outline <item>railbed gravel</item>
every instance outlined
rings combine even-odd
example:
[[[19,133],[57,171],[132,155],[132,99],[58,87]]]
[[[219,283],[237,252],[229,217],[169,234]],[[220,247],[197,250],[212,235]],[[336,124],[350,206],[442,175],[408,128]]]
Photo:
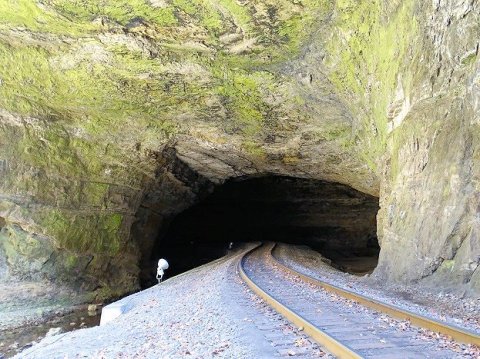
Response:
[[[161,284],[122,299],[132,305],[131,310],[105,326],[83,329],[47,338],[16,356],[18,358],[151,358],[257,358],[300,357],[305,358],[330,357],[298,329],[293,326],[252,293],[238,277],[235,265],[239,256],[245,249],[239,249],[228,256],[168,280]],[[377,288],[369,279],[342,273],[329,266],[319,254],[309,249],[290,246],[280,245],[275,252],[277,258],[293,268],[313,276],[319,275],[332,283],[363,294],[398,305],[405,305],[407,309],[419,312],[419,304],[395,298],[395,289]],[[425,313],[431,315],[431,308],[425,307]],[[425,332],[426,338],[430,337],[432,333]]]
[[[389,304],[457,326],[476,332],[480,332],[480,298],[462,298],[455,293],[433,292],[428,288],[418,285],[404,285],[388,284],[379,281],[369,275],[359,276],[339,271],[330,265],[328,260],[319,253],[305,246],[296,246],[280,244],[273,250],[275,258],[291,268],[298,271],[337,286]]]
[[[414,352],[420,348],[425,351],[421,357],[445,359],[462,358],[475,359],[479,358],[480,352],[475,346],[461,344],[453,341],[446,337],[420,328],[413,327],[406,321],[397,320],[386,315],[370,309],[352,301],[318,287],[312,284],[304,282],[300,277],[291,274],[280,267],[264,249],[264,263],[268,263],[268,268],[259,260],[251,262],[251,267],[256,269],[258,280],[262,283],[261,276],[265,277],[262,286],[269,287],[275,297],[282,298],[281,292],[285,292],[284,288],[289,287],[296,295],[297,301],[291,303],[292,308],[300,308],[300,314],[305,310],[304,303],[315,303],[321,312],[322,303],[328,307],[332,305],[337,306],[343,313],[339,316],[349,316],[353,313],[352,319],[361,318],[360,322],[370,316],[368,329],[361,333],[366,334],[370,330],[379,335],[387,335],[386,342],[390,341],[388,335],[393,334],[392,341],[398,340],[397,335],[399,334],[404,337],[400,345],[413,345],[413,353],[406,351],[402,354],[405,358],[420,357]],[[291,284],[278,286],[287,279]],[[377,355],[373,352],[365,355],[368,357]],[[259,258],[262,255],[258,252],[253,254]],[[289,298],[285,299],[288,306]],[[347,345],[350,339],[346,338]],[[392,332],[393,328],[397,333]]]
[[[270,309],[247,289],[238,277],[235,265],[244,248],[218,260],[165,281],[161,284],[124,298],[120,301],[131,304],[130,310],[106,325],[66,333],[45,338],[39,343],[19,354],[15,358],[155,358],[266,358],[295,357],[303,350],[301,358],[328,357],[313,343],[299,331]],[[302,347],[315,349],[316,356],[309,356]]]

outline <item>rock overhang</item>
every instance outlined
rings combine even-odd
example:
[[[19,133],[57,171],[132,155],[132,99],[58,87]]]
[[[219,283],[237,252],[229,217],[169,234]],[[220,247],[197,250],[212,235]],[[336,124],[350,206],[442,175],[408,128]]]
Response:
[[[87,277],[122,271],[126,281],[106,278],[103,287],[127,291],[135,287],[138,270],[140,222],[152,230],[196,201],[199,193],[210,193],[213,188],[230,178],[271,174],[339,182],[380,197],[379,234],[383,249],[378,274],[394,280],[416,280],[437,271],[466,283],[478,267],[477,228],[470,208],[475,208],[477,165],[458,166],[455,174],[440,166],[421,168],[438,148],[449,148],[450,141],[437,134],[444,130],[462,134],[471,141],[456,141],[451,149],[463,154],[467,165],[478,153],[475,82],[478,77],[478,5],[474,4],[426,4],[412,1],[378,2],[363,1],[245,2],[191,3],[192,8],[167,2],[164,8],[142,1],[94,6],[93,0],[85,7],[65,1],[24,2],[1,9],[5,16],[0,28],[0,55],[4,60],[0,75],[0,132],[1,216],[28,233],[49,237],[53,247],[68,253],[63,267],[75,257],[93,257]],[[419,194],[407,177],[418,177],[417,186],[424,189],[423,204],[426,212],[441,215],[440,202],[456,208],[458,227],[445,222],[439,234],[426,230],[437,223],[421,215],[415,201]],[[461,180],[469,205],[453,200],[455,189],[448,183],[456,174]],[[191,189],[171,171],[198,178],[197,186]],[[427,196],[427,179],[438,184],[436,196]],[[417,258],[417,248],[435,248],[433,257],[423,254]],[[393,260],[405,262],[401,272],[392,264]],[[419,259],[413,267],[408,258]],[[397,241],[405,251],[399,254]]]

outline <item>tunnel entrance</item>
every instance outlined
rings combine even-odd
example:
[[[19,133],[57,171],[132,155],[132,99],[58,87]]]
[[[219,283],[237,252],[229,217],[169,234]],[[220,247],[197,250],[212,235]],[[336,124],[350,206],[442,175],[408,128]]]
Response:
[[[341,184],[317,180],[272,176],[241,180],[231,180],[216,188],[213,193],[202,201],[179,214],[171,222],[167,230],[157,238],[151,256],[152,262],[163,256],[171,263],[167,276],[175,275],[220,257],[226,253],[230,243],[261,241],[269,241],[308,245],[330,259],[341,269],[354,272],[360,268],[359,272],[371,271],[376,266],[379,250],[376,234],[376,214],[378,210],[378,199]]]

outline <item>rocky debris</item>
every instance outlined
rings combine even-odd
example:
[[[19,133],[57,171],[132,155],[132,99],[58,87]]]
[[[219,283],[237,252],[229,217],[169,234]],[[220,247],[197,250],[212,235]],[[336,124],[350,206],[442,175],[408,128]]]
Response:
[[[66,287],[59,286],[49,281],[29,282],[21,281],[19,282],[10,282],[0,285],[0,342],[4,344],[0,349],[0,355],[11,356],[40,340],[47,335],[57,335],[61,331],[66,331],[88,326],[97,325],[100,317],[96,314],[87,317],[87,307],[83,304],[88,298]],[[69,324],[73,322],[77,323],[73,327]]]
[[[50,328],[46,334],[45,337],[48,337],[58,335],[62,333],[63,333],[63,329],[59,327],[55,327],[57,328]]]
[[[63,287],[57,287],[53,284],[49,282],[11,282],[0,286],[0,331],[7,331],[11,329],[45,321],[51,317],[64,315],[69,313],[87,298],[81,296],[67,288]]]
[[[99,310],[101,309],[101,305],[97,304],[89,304],[87,308],[88,314],[91,315],[96,315]]]
[[[0,345],[0,357],[3,355],[10,357],[38,343],[44,338],[57,337],[63,333],[81,328],[95,326],[99,324],[99,316],[91,317],[82,317],[85,313],[85,306],[79,306],[64,308],[53,313],[47,311],[43,316],[30,321],[28,310],[29,308],[19,306],[15,313],[18,318],[17,324],[10,322],[0,330],[0,337],[3,345]],[[0,310],[3,318],[5,313]]]

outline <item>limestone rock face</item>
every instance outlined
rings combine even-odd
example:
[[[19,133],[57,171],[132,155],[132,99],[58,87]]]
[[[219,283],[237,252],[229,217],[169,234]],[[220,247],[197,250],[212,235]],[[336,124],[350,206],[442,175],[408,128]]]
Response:
[[[23,0],[0,4],[0,275],[0,281],[45,278],[108,297],[122,294],[138,288],[139,261],[146,260],[156,238],[176,215],[209,194],[228,179],[272,174],[337,182],[381,198],[377,224],[381,253],[376,275],[396,281],[423,281],[480,289],[480,186],[479,182],[480,110],[480,9],[477,1],[350,0],[326,1],[317,0],[119,1]]]
[[[479,238],[480,190],[479,184],[480,118],[479,66],[478,55],[480,36],[480,20],[478,3],[453,1],[422,5],[422,11],[429,15],[419,26],[416,44],[420,49],[407,63],[404,72],[398,76],[401,82],[410,82],[410,89],[404,97],[402,106],[408,107],[408,111],[401,110],[391,121],[392,132],[389,136],[381,183],[381,209],[378,216],[378,225],[382,248],[380,264],[376,272],[392,279],[404,281],[417,280],[424,278],[426,282],[442,286],[457,286],[468,283],[478,290],[478,283],[474,280],[479,274],[480,246]]]

